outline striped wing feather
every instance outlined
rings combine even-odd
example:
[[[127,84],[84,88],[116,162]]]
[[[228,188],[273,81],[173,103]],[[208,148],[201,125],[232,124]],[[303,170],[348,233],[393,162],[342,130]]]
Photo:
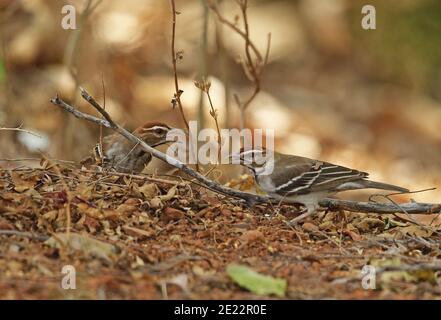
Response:
[[[275,193],[282,195],[306,194],[312,192],[317,192],[327,190],[332,190],[336,188],[340,185],[347,182],[357,181],[368,177],[367,173],[336,165],[330,163],[317,161],[306,158],[296,157],[296,165],[290,166],[286,166],[286,170],[277,174],[279,177],[273,176],[278,183],[276,187]]]

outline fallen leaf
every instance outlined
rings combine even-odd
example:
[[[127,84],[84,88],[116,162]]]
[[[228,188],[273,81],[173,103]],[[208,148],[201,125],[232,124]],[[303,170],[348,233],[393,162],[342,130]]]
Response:
[[[170,221],[174,221],[182,219],[184,216],[184,212],[178,209],[177,209],[170,207],[166,207],[162,212],[161,216],[161,220],[165,222],[165,223],[169,223]]]
[[[353,225],[360,230],[366,232],[378,227],[382,228],[385,226],[385,222],[377,218],[374,218],[366,217],[357,222],[354,222]]]
[[[101,258],[109,262],[113,261],[112,260],[112,256],[119,250],[115,246],[92,238],[85,235],[75,233],[71,233],[69,237],[66,233],[59,233],[45,241],[45,244],[51,247],[61,248],[60,240],[64,244],[75,250],[81,251],[86,254],[90,254],[99,258]]]
[[[351,230],[347,229],[343,231],[343,233],[349,236],[350,236],[353,241],[360,241],[364,238],[362,236],[355,232]]]
[[[315,232],[319,231],[319,227],[318,227],[315,225],[311,223],[307,222],[305,222],[302,227],[303,227],[303,229],[309,232]]]
[[[157,196],[158,192],[158,188],[157,188],[156,184],[152,183],[148,183],[150,184],[145,184],[139,187],[138,186],[138,191],[146,197],[146,198],[151,199],[156,196]]]
[[[240,239],[246,243],[255,242],[264,242],[265,239],[263,234],[261,231],[257,230],[248,230],[241,235]]]
[[[176,194],[177,188],[178,187],[174,186],[173,187],[169,189],[166,195],[157,196],[163,201],[166,201],[171,200]]]
[[[433,233],[434,232],[427,227],[426,228],[415,225],[411,225],[400,229],[401,232],[406,235],[417,237],[430,237]]]
[[[121,228],[129,235],[134,236],[134,237],[143,239],[144,238],[148,238],[154,235],[154,232],[141,229],[138,228],[125,225]]]

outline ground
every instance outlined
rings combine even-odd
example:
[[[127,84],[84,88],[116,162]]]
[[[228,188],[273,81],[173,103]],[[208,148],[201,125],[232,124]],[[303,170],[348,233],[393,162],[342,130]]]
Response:
[[[210,192],[198,185],[177,177],[115,175],[69,168],[46,162],[38,169],[19,168],[0,171],[0,299],[165,299],[254,299],[259,298],[308,299],[312,298],[361,299],[426,299],[439,298],[441,291],[439,275],[440,237],[434,226],[423,228],[400,220],[398,216],[343,212],[323,212],[295,227],[287,227],[286,220],[296,215],[297,209],[287,206],[276,208],[264,205],[248,208],[236,200]],[[225,270],[232,262],[244,265],[261,274],[286,280],[287,287],[282,296],[256,294],[237,284]],[[375,289],[363,289],[361,271],[366,264],[377,267]],[[66,273],[61,272],[65,265],[74,265],[76,272],[76,290],[65,290],[61,285]]]

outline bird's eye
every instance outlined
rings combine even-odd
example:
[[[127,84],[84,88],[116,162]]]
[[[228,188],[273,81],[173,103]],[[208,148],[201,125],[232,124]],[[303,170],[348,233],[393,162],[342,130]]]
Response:
[[[156,128],[158,129],[155,129],[155,133],[159,135],[163,135],[165,132],[165,130],[160,128]]]

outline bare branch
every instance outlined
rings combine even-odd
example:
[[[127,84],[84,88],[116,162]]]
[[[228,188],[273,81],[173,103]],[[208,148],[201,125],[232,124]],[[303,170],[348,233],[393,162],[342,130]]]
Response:
[[[207,80],[204,77],[200,82],[198,81],[194,81],[194,83],[197,88],[201,90],[201,92],[206,94],[209,102],[210,107],[210,111],[209,113],[210,115],[213,119],[215,123],[217,133],[218,153],[218,161],[220,164],[221,160],[221,155],[222,139],[220,131],[220,126],[218,120],[218,113],[213,104],[210,93],[211,82]]]
[[[218,7],[212,0],[209,5],[209,6],[216,15],[219,21],[229,27],[238,34],[245,40],[245,59],[241,61],[244,72],[253,85],[253,90],[249,97],[242,102],[236,95],[235,97],[240,113],[240,129],[245,129],[245,111],[261,90],[261,80],[264,67],[268,61],[271,42],[271,34],[268,34],[268,38],[267,45],[264,57],[257,48],[250,38],[250,34],[247,10],[248,10],[248,0],[240,0],[236,1],[240,8],[244,27],[244,30],[239,29],[236,25],[232,23],[222,16]],[[253,57],[252,53],[254,54],[255,58]]]
[[[246,41],[247,41],[247,34],[236,26],[235,24],[229,21],[221,15],[220,11],[217,5],[212,2],[214,1],[210,1],[209,4],[210,9],[215,13],[219,20],[221,22],[226,25],[233,30],[239,35]],[[249,45],[258,59],[262,61],[262,56],[257,48],[254,44],[254,43],[250,42]]]
[[[109,122],[105,120],[98,118],[88,114],[83,113],[68,104],[61,99],[57,96],[49,101],[52,103],[60,107],[66,111],[74,115],[76,118],[99,124],[108,128],[112,128]]]
[[[337,209],[350,211],[357,212],[369,213],[390,214],[399,212],[403,212],[394,204],[384,204],[373,202],[359,202],[346,200],[330,199],[325,199],[320,202],[320,206],[328,208],[332,210]],[[410,203],[406,203],[398,205],[403,209],[410,214],[435,214],[441,212],[441,204],[437,204],[421,203],[412,202]]]
[[[39,138],[42,138],[42,136],[35,133],[31,131],[24,129],[22,129],[22,123],[21,125],[15,128],[0,127],[0,131],[17,131],[22,132],[35,136]]]
[[[188,131],[189,129],[189,125],[184,112],[180,97],[183,92],[179,87],[177,72],[177,60],[178,58],[175,49],[175,45],[176,23],[176,10],[175,1],[171,0],[172,12],[172,31],[171,48],[172,62],[174,74],[175,92],[173,100],[173,104],[178,106],[182,119]]]
[[[35,234],[30,232],[24,232],[16,230],[0,230],[0,236],[3,235],[12,235],[22,237],[24,237],[37,240],[38,241],[45,241],[49,239],[50,237],[46,235],[39,234]]]
[[[137,137],[113,121],[108,113],[100,106],[98,102],[83,89],[81,92],[82,97],[92,105],[105,119],[104,120],[81,112],[69,105],[58,97],[58,96],[50,101],[56,105],[73,114],[75,117],[99,124],[114,130],[133,143],[138,144],[143,149],[163,161],[181,170],[201,182],[209,188],[220,193],[243,199],[251,204],[258,202],[264,202],[268,201],[268,198],[242,192],[229,188],[223,186],[207,178],[203,175],[195,171],[177,159],[172,158],[161,152],[153,148]]]
[[[265,66],[268,62],[269,58],[269,54],[271,45],[271,41],[272,37],[271,33],[268,33],[267,44],[265,56],[264,60],[264,64]]]
[[[384,267],[376,267],[375,271],[377,274],[380,273],[394,271],[405,271],[410,272],[427,270],[432,271],[440,271],[441,269],[441,264],[427,263],[419,263],[421,264],[409,265],[388,266]]]
[[[262,196],[236,190],[223,186],[199,173],[195,171],[180,161],[169,156],[151,147],[143,141],[113,121],[110,116],[101,105],[82,88],[81,96],[87,101],[105,118],[105,120],[83,113],[66,103],[58,97],[51,99],[53,104],[71,113],[78,118],[99,124],[114,130],[133,143],[138,144],[144,150],[150,153],[157,158],[181,170],[185,173],[199,181],[207,188],[219,193],[229,196],[245,200],[248,205],[253,205],[257,203],[277,203],[280,201],[266,196]],[[358,212],[384,214],[390,214],[402,211],[394,204],[383,204],[372,202],[361,202],[333,199],[324,199],[319,203],[323,207]],[[408,203],[400,204],[400,207],[410,214],[436,214],[441,213],[441,204],[435,204],[410,202]],[[296,202],[285,198],[284,203],[294,203]]]

